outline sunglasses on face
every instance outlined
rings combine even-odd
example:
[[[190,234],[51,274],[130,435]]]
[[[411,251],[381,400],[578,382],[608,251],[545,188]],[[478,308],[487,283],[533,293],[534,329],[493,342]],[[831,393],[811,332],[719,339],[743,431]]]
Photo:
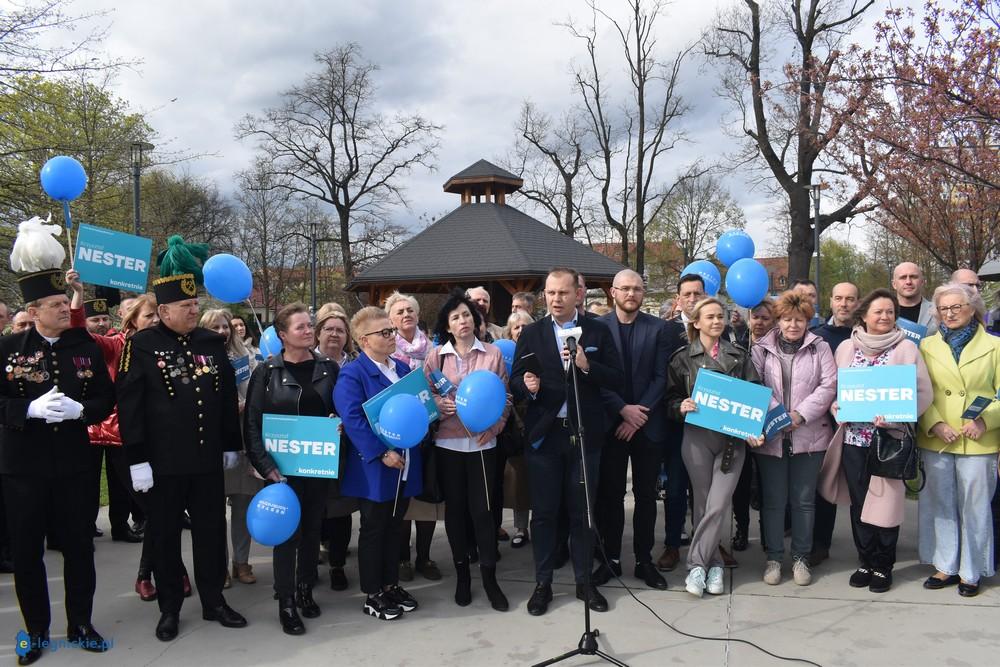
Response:
[[[394,327],[390,328],[384,328],[380,330],[371,332],[363,335],[368,336],[379,334],[383,339],[388,339],[396,335],[397,329]]]

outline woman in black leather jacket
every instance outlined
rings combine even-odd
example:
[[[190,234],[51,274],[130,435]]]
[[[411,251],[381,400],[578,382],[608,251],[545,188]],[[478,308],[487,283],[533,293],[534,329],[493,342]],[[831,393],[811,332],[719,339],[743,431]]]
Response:
[[[724,520],[730,516],[733,492],[738,482],[746,452],[746,443],[720,433],[685,423],[682,442],[682,457],[691,482],[693,501],[693,519],[694,531],[688,552],[686,590],[700,598],[706,589],[711,594],[723,594],[723,561],[718,547]],[[747,381],[760,382],[757,372],[747,351],[729,341],[723,334],[725,327],[725,312],[722,303],[712,297],[697,303],[687,326],[689,344],[674,353],[668,367],[668,381],[665,399],[669,418],[684,423],[686,414],[697,409],[691,395],[698,372],[705,368]],[[760,442],[754,439],[753,444],[759,447]]]
[[[313,416],[334,416],[332,396],[338,373],[337,363],[315,352],[315,332],[308,309],[304,304],[295,303],[284,307],[276,315],[274,327],[283,345],[282,353],[271,357],[258,365],[251,377],[244,415],[244,436],[250,461],[261,476],[274,483],[283,479],[271,455],[266,452],[262,438],[263,418],[265,413]],[[273,553],[274,587],[279,603],[279,619],[285,634],[300,635],[306,631],[296,607],[307,618],[319,617],[321,611],[311,595],[315,582],[321,529],[329,485],[336,482],[323,478],[288,475],[287,481],[301,502],[301,517],[298,529],[287,541],[275,547]]]

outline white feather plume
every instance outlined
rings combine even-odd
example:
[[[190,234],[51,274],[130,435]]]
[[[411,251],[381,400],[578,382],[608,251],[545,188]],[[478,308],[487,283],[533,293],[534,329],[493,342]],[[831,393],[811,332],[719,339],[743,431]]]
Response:
[[[16,272],[34,272],[50,269],[61,268],[66,256],[66,251],[55,237],[62,234],[62,226],[54,224],[48,224],[51,220],[51,213],[44,223],[38,216],[19,224],[17,236],[10,257],[12,270]]]

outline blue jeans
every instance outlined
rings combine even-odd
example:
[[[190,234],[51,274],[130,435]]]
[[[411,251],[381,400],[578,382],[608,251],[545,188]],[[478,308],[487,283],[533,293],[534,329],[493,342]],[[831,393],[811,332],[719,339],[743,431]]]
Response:
[[[786,506],[790,506],[792,529],[791,552],[793,559],[806,558],[811,553],[815,515],[814,501],[818,476],[825,452],[785,455],[778,457],[760,454],[755,456],[761,477],[761,514],[768,560],[782,562],[784,553],[784,531]]]
[[[919,555],[922,563],[933,565],[940,572],[950,575],[958,574],[964,582],[977,583],[981,577],[994,575],[994,548],[991,503],[997,484],[997,454],[961,455],[922,450],[927,484],[919,495]]]

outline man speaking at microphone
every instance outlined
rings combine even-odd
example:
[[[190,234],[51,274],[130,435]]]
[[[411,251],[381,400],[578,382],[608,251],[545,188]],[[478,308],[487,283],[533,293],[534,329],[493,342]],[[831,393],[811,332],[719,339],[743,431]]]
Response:
[[[560,267],[551,270],[546,278],[544,292],[548,313],[546,317],[524,328],[517,344],[511,382],[516,401],[527,400],[526,427],[528,445],[525,454],[532,508],[531,530],[536,573],[536,587],[527,605],[530,614],[537,616],[545,613],[552,598],[551,582],[556,554],[558,513],[561,503],[565,503],[569,513],[572,556],[578,599],[586,600],[594,540],[587,524],[579,449],[575,446],[576,408],[568,373],[570,363],[575,364],[579,390],[580,420],[585,436],[587,473],[592,503],[597,490],[600,451],[607,425],[601,394],[602,389],[620,392],[624,376],[619,356],[607,325],[594,319],[579,317],[576,304],[582,298],[577,271]],[[592,585],[589,592],[590,608],[595,611],[607,611],[607,600]],[[569,348],[577,349],[571,359]]]

